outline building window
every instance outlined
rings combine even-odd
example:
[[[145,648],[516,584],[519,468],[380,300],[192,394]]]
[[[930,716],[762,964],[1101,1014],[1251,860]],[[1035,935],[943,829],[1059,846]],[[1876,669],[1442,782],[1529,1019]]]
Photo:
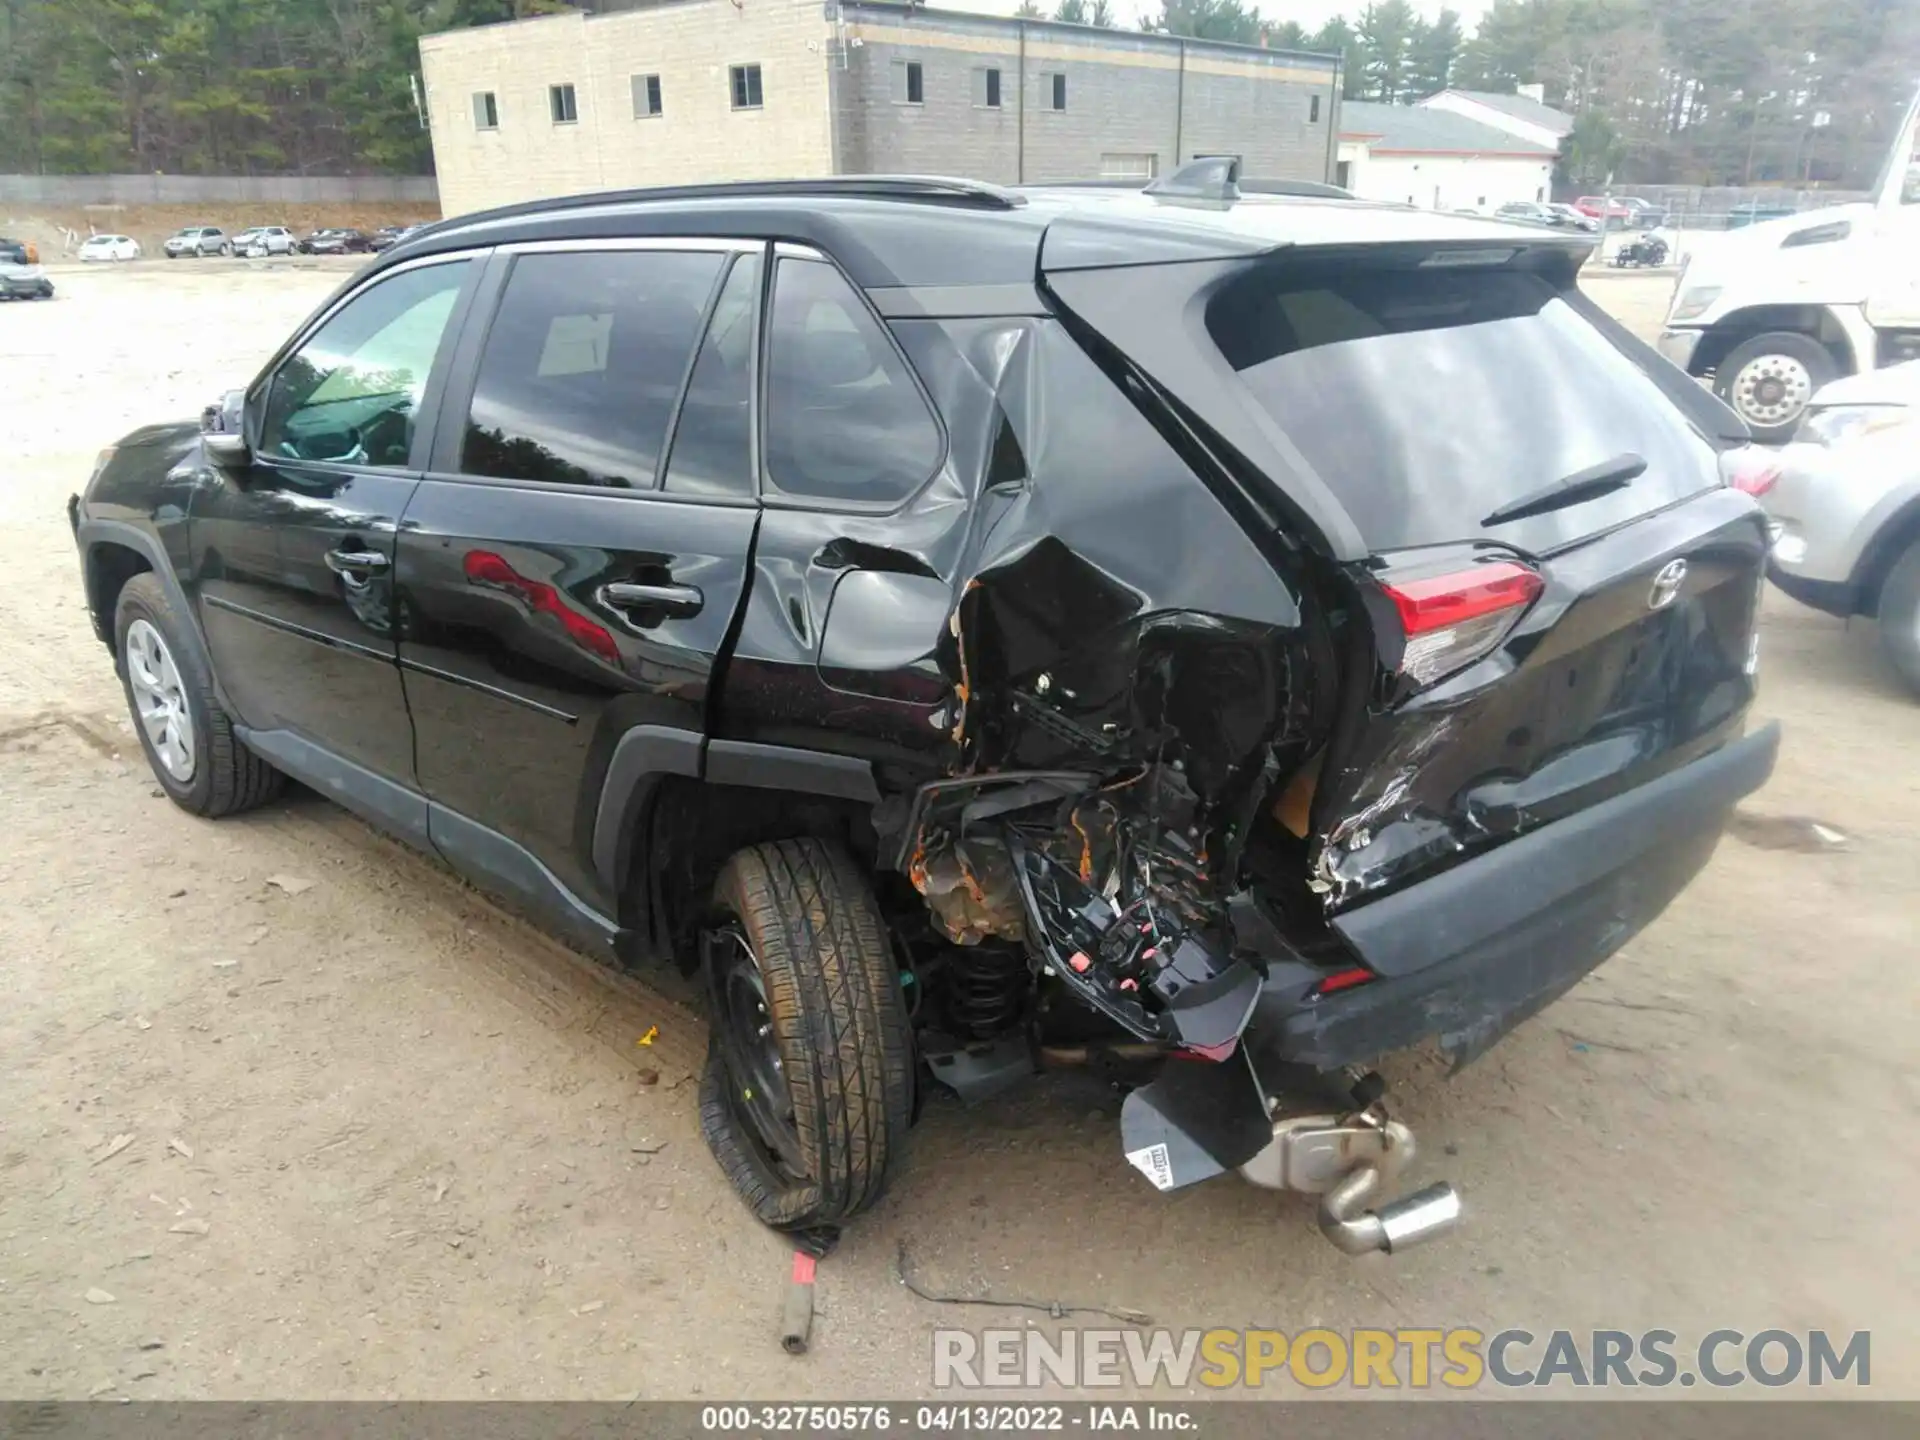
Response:
[[[730,82],[733,109],[757,109],[763,106],[762,75],[761,68],[758,64],[730,66]]]
[[[1101,156],[1099,176],[1103,179],[1147,182],[1157,175],[1158,158],[1156,152],[1138,153],[1106,153]]]
[[[1321,96],[1315,95],[1310,98],[1309,123],[1319,123],[1321,109]]]
[[[475,92],[472,98],[474,122],[477,130],[496,130],[499,124],[496,92]]]
[[[975,68],[972,72],[972,102],[975,108],[1000,109],[1002,105],[1001,96],[1002,71],[997,68]]]
[[[1067,107],[1067,78],[1064,73],[1055,72],[1042,76],[1048,108],[1056,111],[1064,111]]]
[[[578,118],[575,86],[570,83],[549,86],[551,120],[556,124],[577,122]]]
[[[892,61],[893,99],[896,104],[922,105],[924,101],[924,81],[923,66],[919,61]]]
[[[644,118],[658,116],[662,113],[662,97],[660,76],[656,74],[631,76],[633,111],[635,118]]]

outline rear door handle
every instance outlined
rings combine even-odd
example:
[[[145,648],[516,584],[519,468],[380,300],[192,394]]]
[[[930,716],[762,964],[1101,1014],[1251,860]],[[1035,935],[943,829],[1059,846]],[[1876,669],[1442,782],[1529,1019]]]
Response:
[[[705,604],[703,594],[698,588],[685,585],[614,582],[602,585],[597,592],[598,599],[609,608],[624,612],[632,610],[648,610],[658,612],[665,618],[685,618],[697,614]]]
[[[363,580],[367,574],[383,573],[390,568],[390,559],[385,553],[368,550],[354,550],[342,548],[327,551],[323,559],[330,570],[348,579]]]

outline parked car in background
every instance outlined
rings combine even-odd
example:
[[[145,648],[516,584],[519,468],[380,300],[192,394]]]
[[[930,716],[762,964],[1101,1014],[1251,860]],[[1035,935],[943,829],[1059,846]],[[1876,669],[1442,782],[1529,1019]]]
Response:
[[[163,253],[170,259],[188,256],[197,258],[210,255],[231,253],[227,238],[221,228],[208,226],[183,227],[163,243]]]
[[[1494,213],[1494,218],[1503,220],[1562,229],[1562,221],[1547,205],[1534,202],[1516,201],[1501,204]]]
[[[1626,196],[1614,198],[1633,212],[1627,223],[1631,228],[1644,230],[1660,227],[1666,223],[1667,215],[1664,208],[1637,197]]]
[[[274,255],[286,255],[294,253],[296,241],[291,231],[283,226],[257,226],[242,232],[234,237],[232,243],[234,253],[247,258],[258,258]]]
[[[1444,1184],[1381,1205],[1413,1136],[1347,1068],[1432,1038],[1464,1065],[1627,943],[1708,863],[1735,804],[1772,770],[1779,728],[1749,724],[1766,518],[1720,469],[1747,431],[1723,405],[1599,315],[1578,287],[1590,239],[1409,208],[1239,192],[1232,160],[1189,164],[1143,192],[859,176],[605,194],[511,207],[439,223],[366,268],[295,332],[251,382],[193,420],[143,427],[106,452],[70,508],[89,608],[158,784],[184,811],[211,818],[259,806],[291,775],[413,842],[612,961],[702,973],[711,1002],[700,1120],[719,1166],[760,1219],[786,1230],[839,1225],[878,1199],[928,1085],[980,1100],[1026,1081],[1050,1039],[1135,1066],[1110,1167],[1168,1192],[1226,1173],[1320,1195],[1319,1225],[1344,1252],[1393,1250],[1451,1225],[1460,1202]]]
[[[18,265],[37,265],[40,259],[38,247],[31,242],[0,236],[0,262],[12,263]]]
[[[385,226],[373,231],[369,237],[369,248],[375,252],[381,252],[423,228],[425,223],[416,223],[402,226]]]
[[[1910,686],[1920,694],[1920,360],[1835,380],[1816,391],[1794,441],[1778,452],[1774,471],[1762,484],[1750,486],[1768,512],[1775,530],[1768,575],[1779,588],[1807,605],[1842,618],[1876,617],[1886,656]]]
[[[371,237],[356,228],[327,228],[315,231],[300,240],[297,248],[304,253],[319,255],[372,252]]]
[[[1733,208],[1729,213],[1727,226],[1729,230],[1746,228],[1755,225],[1795,216],[1800,213],[1795,207],[1788,205],[1770,205],[1757,202],[1747,202]]]
[[[1610,223],[1631,221],[1634,214],[1633,208],[1620,200],[1599,196],[1581,196],[1573,203],[1575,209],[1592,218]]]
[[[1600,227],[1598,219],[1579,210],[1570,204],[1555,202],[1547,204],[1546,208],[1559,218],[1563,228],[1576,229],[1588,232],[1597,232]]]
[[[50,280],[38,265],[18,263],[10,259],[0,258],[0,299],[51,299],[55,289]]]
[[[96,235],[83,242],[78,251],[78,259],[85,262],[116,262],[136,260],[141,256],[141,246],[130,237],[122,235]]]

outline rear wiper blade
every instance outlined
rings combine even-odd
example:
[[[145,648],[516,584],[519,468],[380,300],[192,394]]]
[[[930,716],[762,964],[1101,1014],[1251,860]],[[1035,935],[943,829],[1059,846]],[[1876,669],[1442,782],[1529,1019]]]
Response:
[[[1497,509],[1480,522],[1483,527],[1492,527],[1573,505],[1625,487],[1649,468],[1646,459],[1633,451],[1624,453],[1568,475],[1541,489]]]

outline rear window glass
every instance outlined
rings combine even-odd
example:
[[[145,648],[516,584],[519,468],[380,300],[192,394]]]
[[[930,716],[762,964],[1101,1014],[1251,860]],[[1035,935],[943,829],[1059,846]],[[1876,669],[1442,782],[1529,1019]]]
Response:
[[[1536,274],[1487,268],[1368,269],[1348,267],[1262,267],[1216,295],[1206,316],[1211,337],[1244,384],[1352,516],[1369,548],[1382,550],[1485,537],[1540,551],[1605,529],[1718,482],[1711,446],[1645,373]],[[1481,523],[1500,507],[1628,451],[1648,461],[1647,471],[1623,490],[1495,528]]]

